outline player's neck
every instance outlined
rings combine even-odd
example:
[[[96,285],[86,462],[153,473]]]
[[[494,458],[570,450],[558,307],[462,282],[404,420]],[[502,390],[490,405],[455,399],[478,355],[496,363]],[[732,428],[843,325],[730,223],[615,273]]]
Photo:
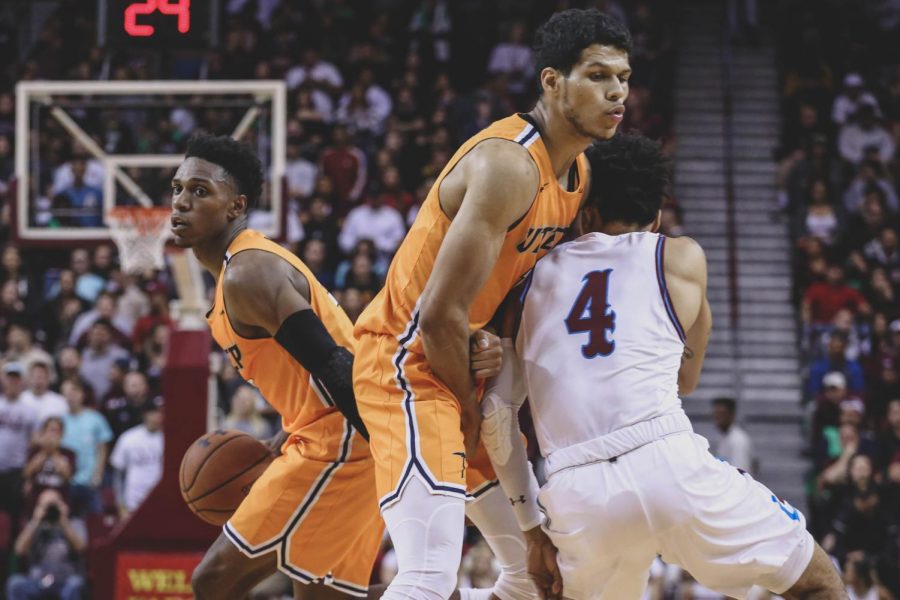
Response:
[[[642,227],[632,223],[631,224],[618,221],[614,221],[603,225],[597,230],[601,233],[612,236],[622,235],[637,232],[651,231],[652,227],[652,224]]]
[[[572,128],[565,117],[551,108],[541,99],[537,103],[534,109],[528,113],[537,123],[543,143],[546,148],[555,176],[561,178],[567,175],[571,166],[578,155],[585,151],[592,141],[591,139],[580,135]]]
[[[239,234],[248,228],[246,219],[242,219],[233,222],[230,226],[225,229],[221,235],[203,244],[195,244],[192,248],[195,256],[204,268],[217,280],[221,272],[225,255],[230,245]]]

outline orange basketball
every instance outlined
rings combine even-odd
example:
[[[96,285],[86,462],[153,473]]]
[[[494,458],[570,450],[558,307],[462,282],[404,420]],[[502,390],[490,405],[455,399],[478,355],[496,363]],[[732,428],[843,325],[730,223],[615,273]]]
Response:
[[[199,438],[186,451],[181,464],[179,477],[182,496],[194,514],[213,525],[221,526],[226,522],[248,494],[253,484],[274,459],[267,446],[248,434],[234,430],[215,430]]]

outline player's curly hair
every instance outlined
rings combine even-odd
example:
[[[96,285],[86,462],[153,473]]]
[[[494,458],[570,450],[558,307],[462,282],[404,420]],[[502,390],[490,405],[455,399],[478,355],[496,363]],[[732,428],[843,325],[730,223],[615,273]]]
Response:
[[[638,134],[619,134],[610,139],[596,142],[585,151],[591,167],[591,189],[585,205],[596,208],[604,222],[618,221],[626,223],[635,223],[643,227],[654,221],[668,192],[671,179],[671,160],[663,154],[660,143]]]
[[[533,47],[537,73],[548,67],[556,69],[568,77],[572,68],[577,64],[584,49],[594,44],[613,46],[630,53],[632,46],[632,37],[626,26],[614,17],[595,9],[569,9],[555,14],[537,30]]]
[[[235,181],[238,193],[247,196],[248,209],[255,208],[258,204],[262,192],[263,176],[263,170],[260,160],[252,149],[247,145],[241,143],[226,135],[218,136],[202,133],[194,134],[188,141],[185,158],[194,157],[202,159],[222,167]]]

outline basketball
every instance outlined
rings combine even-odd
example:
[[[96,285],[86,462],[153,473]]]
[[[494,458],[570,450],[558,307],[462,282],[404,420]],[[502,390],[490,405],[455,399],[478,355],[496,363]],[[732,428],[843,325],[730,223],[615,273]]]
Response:
[[[182,460],[179,477],[182,496],[193,513],[210,524],[221,526],[226,522],[248,494],[253,484],[274,459],[269,449],[257,439],[240,431],[219,429],[206,434],[190,445]]]

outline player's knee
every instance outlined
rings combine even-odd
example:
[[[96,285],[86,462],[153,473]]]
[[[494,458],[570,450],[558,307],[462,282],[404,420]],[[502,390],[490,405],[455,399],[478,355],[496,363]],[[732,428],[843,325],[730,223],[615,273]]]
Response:
[[[400,572],[393,580],[384,598],[415,598],[419,600],[448,600],[458,585],[456,573],[440,569],[427,568],[423,567]]]
[[[221,580],[225,570],[216,566],[216,561],[210,560],[207,556],[195,569],[191,578],[191,584],[196,600],[211,600],[217,597],[217,591],[216,582]]]

